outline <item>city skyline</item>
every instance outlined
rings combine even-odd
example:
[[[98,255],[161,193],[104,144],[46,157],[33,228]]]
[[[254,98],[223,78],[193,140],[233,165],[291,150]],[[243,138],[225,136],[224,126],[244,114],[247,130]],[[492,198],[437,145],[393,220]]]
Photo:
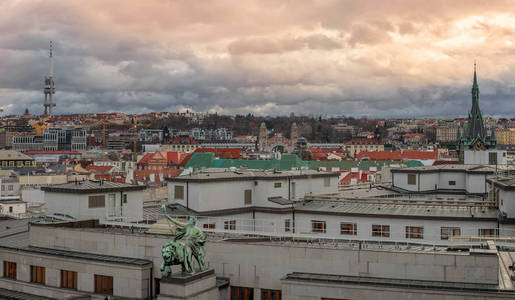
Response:
[[[511,1],[493,1],[486,3],[453,2],[451,6],[442,1],[429,4],[395,1],[389,3],[332,1],[296,3],[243,1],[239,2],[210,1],[195,4],[179,1],[146,1],[142,3],[103,2],[21,1],[5,1],[0,6],[6,15],[0,22],[0,53],[4,58],[0,65],[0,102],[5,114],[21,114],[28,107],[33,114],[43,113],[43,78],[48,72],[48,41],[55,40],[54,63],[56,114],[74,113],[178,111],[188,109],[198,112],[216,112],[224,114],[287,115],[293,112],[298,115],[365,116],[377,118],[398,117],[466,117],[470,105],[474,59],[478,61],[478,81],[481,92],[479,105],[485,115],[513,117],[515,49],[515,4]]]

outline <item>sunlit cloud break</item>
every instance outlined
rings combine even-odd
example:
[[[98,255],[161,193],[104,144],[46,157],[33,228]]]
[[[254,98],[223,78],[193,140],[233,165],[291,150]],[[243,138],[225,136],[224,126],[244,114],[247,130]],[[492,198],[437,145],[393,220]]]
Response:
[[[48,41],[55,41],[54,73],[57,90],[54,98],[57,104],[55,113],[177,111],[185,108],[205,112],[275,115],[279,114],[350,115],[377,117],[450,117],[466,115],[470,102],[473,61],[477,59],[482,111],[487,115],[512,116],[514,111],[515,87],[515,1],[301,1],[225,1],[221,0],[191,1],[51,1],[22,1],[6,0],[1,2],[0,38],[0,104],[7,114],[22,113],[26,107],[36,114],[43,112],[43,79],[48,71]]]

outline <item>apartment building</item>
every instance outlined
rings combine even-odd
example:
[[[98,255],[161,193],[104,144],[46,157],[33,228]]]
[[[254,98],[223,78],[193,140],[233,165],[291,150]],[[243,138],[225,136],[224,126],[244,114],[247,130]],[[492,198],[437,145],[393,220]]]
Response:
[[[42,136],[30,134],[13,136],[12,146],[15,151],[27,151],[42,150],[55,151],[59,150],[76,151],[83,151],[87,149],[86,133],[83,129],[75,128],[77,129],[72,129],[51,128],[45,130]]]
[[[345,144],[345,150],[353,157],[362,151],[384,151],[384,145],[379,142],[379,140],[375,139],[353,139],[346,143]]]
[[[446,125],[438,126],[436,129],[436,141],[440,143],[446,144],[455,143],[457,138],[458,128],[459,127],[453,124],[448,124]]]

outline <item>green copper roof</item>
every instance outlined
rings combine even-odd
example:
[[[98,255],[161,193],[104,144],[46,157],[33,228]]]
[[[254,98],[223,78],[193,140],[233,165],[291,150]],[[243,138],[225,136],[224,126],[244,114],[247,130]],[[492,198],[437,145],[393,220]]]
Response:
[[[317,169],[321,167],[329,168],[336,168],[349,170],[355,167],[365,170],[369,170],[371,166],[380,170],[385,166],[403,164],[411,167],[422,166],[421,161],[302,161],[296,154],[283,154],[280,160],[273,159],[271,160],[255,160],[233,159],[218,159],[214,158],[213,153],[195,153],[186,165],[184,169],[193,168],[199,169],[204,168],[228,168],[232,167],[262,170],[272,169],[281,170],[290,170],[293,168],[307,167],[311,169]]]

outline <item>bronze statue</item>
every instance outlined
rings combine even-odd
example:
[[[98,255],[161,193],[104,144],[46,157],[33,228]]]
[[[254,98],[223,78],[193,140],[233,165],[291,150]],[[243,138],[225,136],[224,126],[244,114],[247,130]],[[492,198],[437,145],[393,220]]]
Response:
[[[196,216],[189,216],[187,223],[180,222],[172,218],[166,214],[166,204],[161,206],[170,226],[172,222],[176,227],[175,235],[173,241],[163,244],[162,249],[163,263],[161,266],[161,270],[164,277],[168,276],[171,272],[170,265],[182,264],[182,272],[193,273],[195,272],[193,264],[193,257],[195,258],[199,266],[199,270],[201,271],[205,269],[205,248],[206,236],[196,225]],[[184,237],[184,242],[177,241]]]

